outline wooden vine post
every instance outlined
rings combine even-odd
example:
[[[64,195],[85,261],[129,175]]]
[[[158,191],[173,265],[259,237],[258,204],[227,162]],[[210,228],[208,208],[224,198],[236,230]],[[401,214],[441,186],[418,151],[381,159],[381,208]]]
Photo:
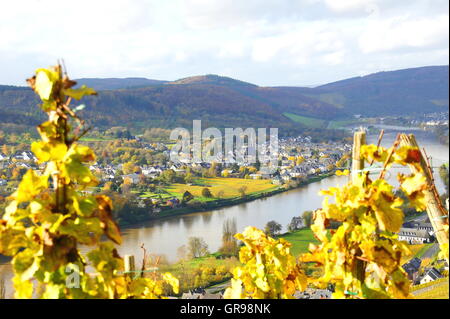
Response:
[[[352,156],[352,167],[351,171],[352,181],[356,180],[354,179],[362,172],[360,171],[364,169],[364,160],[361,156],[361,146],[366,144],[366,132],[362,130],[361,131],[355,132],[354,135],[353,143]]]
[[[354,136],[352,152],[352,163],[351,174],[352,182],[354,182],[358,175],[363,173],[362,171],[364,168],[364,160],[361,156],[361,146],[366,144],[366,132],[362,130],[354,133]],[[360,260],[356,260],[356,265],[354,269],[355,276],[363,283],[365,279],[365,274],[366,262]],[[361,250],[358,254],[362,254]]]
[[[449,243],[449,233],[446,231],[444,226],[448,224],[448,212],[442,204],[435,186],[433,174],[426,155],[424,151],[420,151],[420,164],[427,181],[428,187],[424,192],[425,198],[427,205],[427,213],[436,235],[437,240],[441,247],[444,245]],[[400,139],[401,146],[409,146],[416,147],[420,149],[413,134],[408,135],[406,134],[401,134]],[[409,166],[413,173],[418,173],[417,168],[410,164]]]
[[[135,260],[133,255],[124,255],[124,270],[125,276],[127,276],[130,278],[134,278],[135,266]]]

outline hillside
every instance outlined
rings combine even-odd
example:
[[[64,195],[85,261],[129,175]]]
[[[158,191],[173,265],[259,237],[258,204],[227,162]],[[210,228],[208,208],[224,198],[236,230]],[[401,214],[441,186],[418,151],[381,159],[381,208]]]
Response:
[[[415,68],[386,72],[380,72],[361,77],[356,77],[323,85],[312,89],[301,89],[304,94],[332,104],[340,108],[347,113],[368,116],[399,115],[404,114],[438,112],[448,110],[449,104],[449,65],[445,66],[434,66]]]
[[[227,127],[278,127],[282,133],[291,133],[314,129],[318,130],[327,127],[328,121],[349,118],[353,114],[372,116],[437,112],[448,109],[448,66],[434,66],[387,72],[381,72],[362,77],[357,77],[323,85],[315,88],[293,87],[263,87],[226,77],[215,75],[206,75],[190,77],[170,82],[142,78],[108,79],[80,79],[78,84],[85,84],[98,90],[100,95],[81,101],[89,106],[82,112],[82,116],[88,119],[91,125],[101,128],[107,128],[113,126],[127,126],[136,131],[151,127],[172,128],[179,126],[191,127],[193,119],[202,119],[204,126]],[[42,113],[35,107],[38,100],[31,90],[24,87],[0,86],[0,121],[3,127],[34,125],[42,119]]]
[[[152,127],[173,128],[178,126],[191,127],[193,119],[201,119],[205,127],[214,126],[219,128],[232,127],[278,127],[283,132],[299,132],[307,127],[293,121],[282,113],[288,112],[300,115],[332,119],[340,115],[337,108],[330,104],[312,99],[301,94],[286,95],[276,89],[265,88],[229,78],[211,75],[188,78],[172,82],[136,88],[100,90],[98,96],[87,98],[84,102],[88,107],[82,111],[82,116],[88,119],[92,125],[104,128],[114,126],[127,126],[137,130]],[[14,118],[19,118],[20,113],[22,120],[33,125],[40,116],[39,111],[35,106],[39,102],[29,88],[5,87],[0,87],[0,112],[6,113],[1,121],[18,124]]]

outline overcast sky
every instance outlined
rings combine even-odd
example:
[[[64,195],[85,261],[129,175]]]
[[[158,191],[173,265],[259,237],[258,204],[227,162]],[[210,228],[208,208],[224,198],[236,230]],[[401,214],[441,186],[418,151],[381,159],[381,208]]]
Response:
[[[80,0],[73,1],[48,0],[13,0],[0,2],[0,84],[24,85],[24,79],[30,76],[37,67],[44,67],[54,64],[58,58],[64,58],[71,78],[90,77],[145,77],[153,79],[170,80],[201,74],[218,74],[266,86],[287,85],[296,86],[321,84],[346,78],[380,71],[430,65],[447,65],[449,57],[449,9],[447,0],[227,0]]]

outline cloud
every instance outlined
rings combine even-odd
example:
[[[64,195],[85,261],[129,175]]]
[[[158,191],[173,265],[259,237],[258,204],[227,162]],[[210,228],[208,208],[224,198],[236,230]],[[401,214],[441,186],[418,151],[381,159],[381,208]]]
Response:
[[[252,58],[257,62],[267,62],[272,60],[276,60],[282,63],[301,65],[313,60],[317,55],[333,53],[342,49],[344,45],[336,32],[332,30],[330,26],[322,23],[316,23],[305,26],[301,25],[297,26],[290,31],[279,35],[259,38],[254,41],[253,45]]]
[[[72,77],[116,77],[139,76],[169,80],[206,73],[222,74],[263,85],[302,85],[322,83],[368,72],[426,65],[448,63],[448,2],[443,0],[414,0],[410,1],[368,0],[176,0],[169,1],[149,0],[80,0],[73,2],[50,0],[16,0],[2,3],[0,17],[0,83],[19,84],[37,67],[53,64],[58,58],[64,58]]]
[[[346,13],[352,13],[369,14],[373,13],[379,9],[379,8],[375,1],[371,0],[341,0],[337,1],[333,0],[325,0],[326,6],[334,12],[339,14]]]
[[[370,53],[384,51],[389,51],[412,48],[421,48],[426,49],[441,44],[448,43],[449,32],[448,34],[449,16],[443,14],[435,17],[425,18],[410,18],[406,16],[391,19],[383,21],[374,21],[370,23],[362,34],[359,39],[359,45],[363,53]]]

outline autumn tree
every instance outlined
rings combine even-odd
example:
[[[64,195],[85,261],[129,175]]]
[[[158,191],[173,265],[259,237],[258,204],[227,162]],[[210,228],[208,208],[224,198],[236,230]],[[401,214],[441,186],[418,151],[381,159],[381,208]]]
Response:
[[[184,181],[186,184],[190,184],[194,181],[194,177],[192,173],[191,172],[187,172],[185,176],[184,177]]]
[[[174,182],[176,177],[176,173],[172,169],[168,169],[168,170],[163,171],[159,177],[162,182],[166,184],[170,184]]]
[[[301,217],[293,217],[287,227],[288,231],[294,231],[299,229],[303,227],[303,218]]]
[[[219,190],[216,195],[217,198],[224,198],[225,195],[225,191],[223,190]]]
[[[202,189],[202,196],[206,198],[210,198],[213,197],[213,196],[209,188],[206,187]]]
[[[281,231],[282,227],[283,226],[275,221],[269,221],[266,225],[264,231],[265,229],[265,233],[269,236],[273,236],[272,237],[276,235]]]
[[[302,216],[305,226],[309,228],[311,226],[313,219],[313,212],[311,211],[305,211]]]
[[[245,197],[246,196],[246,192],[247,188],[246,186],[242,186],[238,188],[238,191],[241,197]]]
[[[238,245],[237,241],[234,236],[237,232],[237,228],[236,219],[232,219],[230,218],[225,220],[223,224],[222,237],[222,245],[220,249],[219,250],[220,252],[226,255],[236,255],[238,250]]]
[[[197,258],[202,257],[208,254],[209,253],[208,249],[208,245],[206,243],[203,238],[197,237],[189,237],[188,242],[188,249],[189,255],[193,258]]]

